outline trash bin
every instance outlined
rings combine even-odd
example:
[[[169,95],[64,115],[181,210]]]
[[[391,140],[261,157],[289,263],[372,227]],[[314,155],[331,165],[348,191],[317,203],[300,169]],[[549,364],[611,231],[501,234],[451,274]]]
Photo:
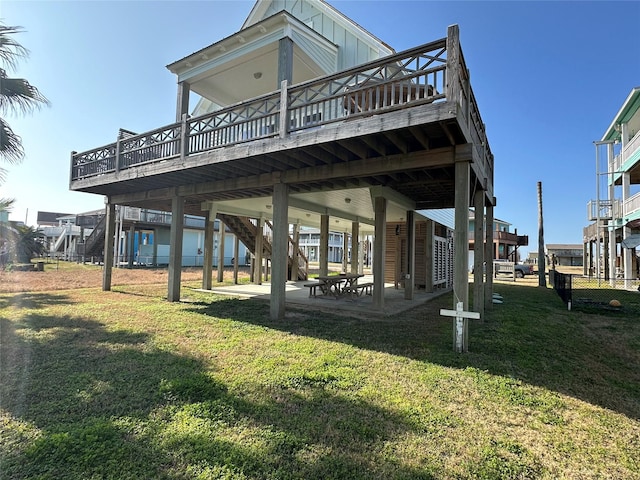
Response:
[[[37,261],[37,265],[36,270],[39,271],[44,271],[44,261]]]

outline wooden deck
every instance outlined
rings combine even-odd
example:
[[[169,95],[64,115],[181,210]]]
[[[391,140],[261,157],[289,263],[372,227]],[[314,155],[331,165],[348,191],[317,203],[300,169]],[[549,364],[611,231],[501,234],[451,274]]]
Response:
[[[147,132],[122,138],[110,145],[71,155],[70,190],[107,195],[111,203],[171,211],[171,198],[178,196],[185,197],[185,213],[202,215],[202,202],[272,195],[275,183],[288,183],[290,193],[378,186],[390,188],[415,202],[416,209],[453,207],[455,195],[455,163],[460,160],[471,161],[471,190],[481,187],[491,203],[493,196],[493,158],[459,45],[457,27],[451,27],[446,38],[377,61],[298,85],[283,84],[280,90],[198,117],[191,118]]]

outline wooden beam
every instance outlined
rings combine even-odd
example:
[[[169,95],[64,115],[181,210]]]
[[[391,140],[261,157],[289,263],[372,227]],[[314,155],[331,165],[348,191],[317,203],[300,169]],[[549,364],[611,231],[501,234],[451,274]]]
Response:
[[[434,168],[452,166],[454,162],[454,156],[460,146],[432,150],[406,155],[402,154],[354,161],[337,164],[318,166],[280,172],[281,181],[291,184],[330,180],[347,177],[363,177],[397,171],[412,170],[423,168]],[[120,204],[150,200],[170,199],[177,192],[182,196],[202,195],[209,193],[244,191],[256,188],[269,187],[276,183],[277,177],[271,173],[184,185],[177,187],[140,191],[112,196],[114,202]]]

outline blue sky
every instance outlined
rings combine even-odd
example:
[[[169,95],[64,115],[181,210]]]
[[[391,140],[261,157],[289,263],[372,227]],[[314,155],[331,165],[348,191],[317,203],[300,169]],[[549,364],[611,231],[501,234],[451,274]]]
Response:
[[[335,7],[398,51],[445,37],[448,25],[459,24],[461,43],[495,160],[496,217],[511,223],[521,235],[529,235],[530,244],[524,251],[537,250],[538,223],[537,182],[542,181],[543,193],[545,243],[582,243],[582,228],[587,225],[586,203],[596,197],[595,152],[593,141],[600,139],[632,88],[640,85],[640,37],[637,32],[640,21],[640,2],[573,2],[352,1],[328,0]],[[1,0],[0,17],[6,24],[23,26],[26,31],[15,38],[32,52],[13,75],[27,78],[51,100],[52,106],[25,117],[7,116],[10,125],[22,138],[27,157],[20,166],[2,165],[9,170],[8,180],[0,187],[0,196],[17,199],[11,218],[35,225],[37,210],[75,213],[104,207],[103,197],[68,191],[70,152],[86,150],[113,142],[120,127],[140,132],[174,122],[177,80],[164,66],[239,30],[254,4],[250,1],[55,1]]]

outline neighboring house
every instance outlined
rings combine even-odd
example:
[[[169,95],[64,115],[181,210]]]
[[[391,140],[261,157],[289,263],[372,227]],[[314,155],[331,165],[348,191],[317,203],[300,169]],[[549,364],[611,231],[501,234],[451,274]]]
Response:
[[[493,210],[494,161],[460,44],[457,24],[449,27],[441,38],[399,53],[322,0],[277,1],[258,0],[239,31],[168,65],[168,69],[177,76],[176,122],[145,133],[118,136],[116,142],[72,155],[70,190],[100,194],[108,198],[105,240],[111,241],[115,228],[115,204],[173,212],[171,228],[169,301],[179,301],[181,254],[174,246],[180,243],[184,214],[205,215],[209,224],[217,218],[234,231],[251,251],[257,264],[255,283],[261,283],[262,265],[271,262],[271,317],[280,319],[283,315],[286,278],[303,278],[300,248],[291,248],[290,226],[319,228],[323,238],[332,230],[351,232],[352,238],[373,235],[373,258],[387,258],[393,253],[386,241],[388,225],[407,225],[407,244],[412,247],[418,240],[415,211],[455,208],[457,232],[446,239],[448,252],[457,251],[454,268],[446,270],[458,301],[468,304],[467,250],[468,206]],[[389,266],[384,261],[373,264],[373,302],[380,311],[384,306],[384,284]],[[430,245],[424,271],[439,270],[435,228],[426,228],[425,245]],[[404,279],[416,279],[418,255],[399,256]],[[319,273],[327,273],[327,244],[320,243]],[[214,239],[205,226],[204,254],[212,253]],[[416,282],[405,282],[405,298],[411,299]],[[203,288],[209,288],[209,274],[205,266]],[[196,106],[190,109],[191,96]]]
[[[638,278],[638,264],[636,248],[640,245],[640,86],[632,89],[626,100],[611,121],[603,136],[596,144],[597,186],[596,199],[588,203],[588,219],[593,223],[583,229],[584,257],[586,261],[584,265],[584,272],[613,280],[617,277],[625,279],[625,287],[630,289],[632,280]]]
[[[549,266],[552,266],[555,261],[555,266],[583,266],[583,246],[579,244],[546,244],[546,261]]]
[[[80,226],[76,225],[76,216],[71,214],[54,212],[38,211],[36,220],[38,229],[43,235],[43,239],[46,250],[49,254],[55,257],[60,257],[68,259],[73,257],[78,243],[82,241],[84,231]]]
[[[521,258],[518,248],[522,246],[528,246],[528,236],[524,235],[518,235],[517,229],[513,232],[510,231],[512,224],[494,217],[492,228],[493,234],[493,258],[507,260],[515,262],[520,262]],[[473,268],[475,241],[474,235],[475,221],[475,214],[473,210],[470,211],[469,232],[469,269]],[[486,217],[482,220],[486,225]]]
[[[128,207],[117,207],[116,236],[119,240],[114,243],[114,264],[119,265],[128,265],[163,266],[169,263],[169,243],[171,219],[171,213]],[[92,211],[76,215],[47,212],[38,212],[39,230],[42,231],[51,256],[72,260],[95,262],[102,262],[104,257],[104,211]],[[182,266],[202,266],[203,262],[205,217],[185,215],[182,248]],[[231,266],[236,255],[234,235],[230,233],[224,236],[223,265]],[[220,221],[216,220],[214,227],[214,254],[211,265],[217,267],[219,261]],[[238,243],[239,265],[246,265],[249,260],[247,248],[243,244]],[[97,235],[91,235],[95,229]]]

